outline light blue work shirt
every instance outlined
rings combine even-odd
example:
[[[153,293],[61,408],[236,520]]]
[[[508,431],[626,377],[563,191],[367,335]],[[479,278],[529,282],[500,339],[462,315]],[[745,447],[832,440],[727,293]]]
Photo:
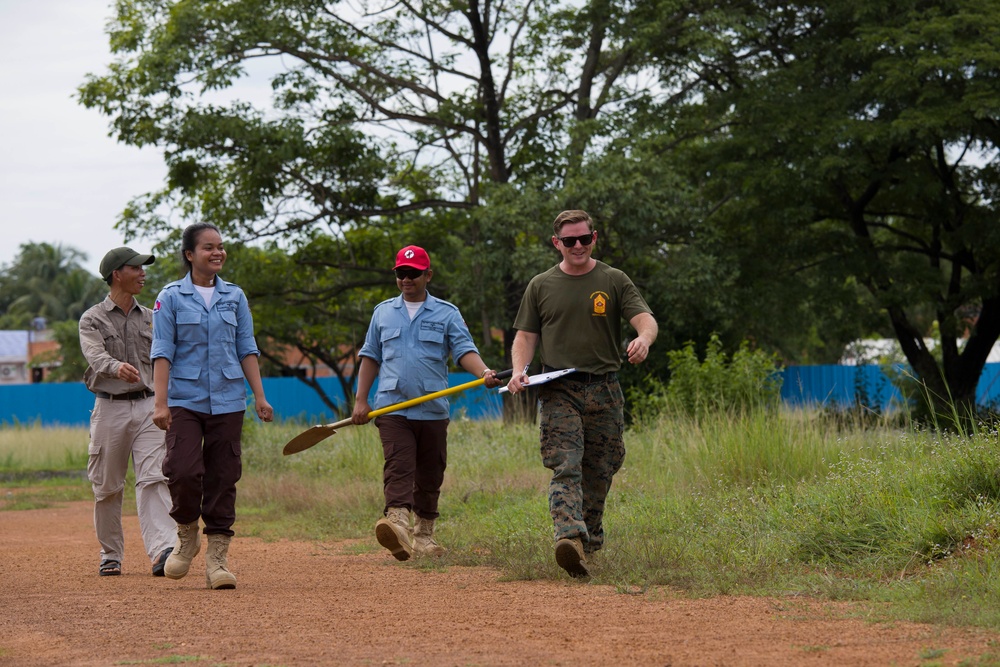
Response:
[[[195,288],[189,272],[183,279],[167,284],[160,293],[153,308],[153,339],[151,351],[151,359],[166,358],[170,363],[167,403],[169,407],[183,407],[200,413],[219,414],[242,412],[246,409],[246,389],[241,360],[249,354],[260,355],[253,333],[253,323],[247,298],[239,287],[216,276],[214,293],[209,307]]]
[[[378,383],[373,409],[377,409],[446,389],[448,385],[448,355],[456,362],[469,352],[479,352],[457,307],[450,303],[427,294],[425,300],[411,321],[402,295],[382,302],[375,307],[366,338],[358,356],[369,357],[380,365]],[[392,413],[414,420],[448,419],[451,412],[447,396]]]

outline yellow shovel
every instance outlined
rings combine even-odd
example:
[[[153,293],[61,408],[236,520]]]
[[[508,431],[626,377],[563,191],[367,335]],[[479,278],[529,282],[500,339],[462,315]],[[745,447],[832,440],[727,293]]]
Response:
[[[353,424],[351,417],[334,423],[314,426],[301,433],[288,442],[283,449],[283,454],[287,455],[297,453],[309,448],[336,433],[336,429]],[[486,380],[482,378],[385,407],[369,412],[367,416],[371,419],[384,414],[400,410],[432,400],[454,394],[484,384]],[[512,369],[497,373],[496,377],[500,379],[509,378],[512,374]]]

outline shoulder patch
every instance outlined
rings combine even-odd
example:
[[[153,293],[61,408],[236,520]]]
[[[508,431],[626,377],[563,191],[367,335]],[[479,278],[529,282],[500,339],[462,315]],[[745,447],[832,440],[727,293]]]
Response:
[[[161,308],[161,300],[157,299],[154,304],[154,306],[152,310],[153,313],[157,313]]]

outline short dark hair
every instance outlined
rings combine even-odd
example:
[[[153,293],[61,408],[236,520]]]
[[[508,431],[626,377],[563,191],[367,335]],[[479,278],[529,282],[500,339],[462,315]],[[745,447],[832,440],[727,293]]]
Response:
[[[559,214],[556,218],[553,224],[554,235],[559,236],[563,225],[580,222],[587,222],[589,231],[594,232],[594,224],[589,214],[582,210],[566,210]]]

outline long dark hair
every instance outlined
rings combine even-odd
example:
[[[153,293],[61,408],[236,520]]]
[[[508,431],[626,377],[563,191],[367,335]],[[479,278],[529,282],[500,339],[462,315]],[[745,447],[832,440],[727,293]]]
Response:
[[[209,230],[213,230],[221,236],[221,232],[218,227],[213,224],[205,222],[194,223],[185,228],[182,235],[181,255],[181,259],[185,268],[185,273],[190,273],[193,267],[190,261],[186,256],[186,251],[194,251],[197,244],[198,237],[202,231]]]

